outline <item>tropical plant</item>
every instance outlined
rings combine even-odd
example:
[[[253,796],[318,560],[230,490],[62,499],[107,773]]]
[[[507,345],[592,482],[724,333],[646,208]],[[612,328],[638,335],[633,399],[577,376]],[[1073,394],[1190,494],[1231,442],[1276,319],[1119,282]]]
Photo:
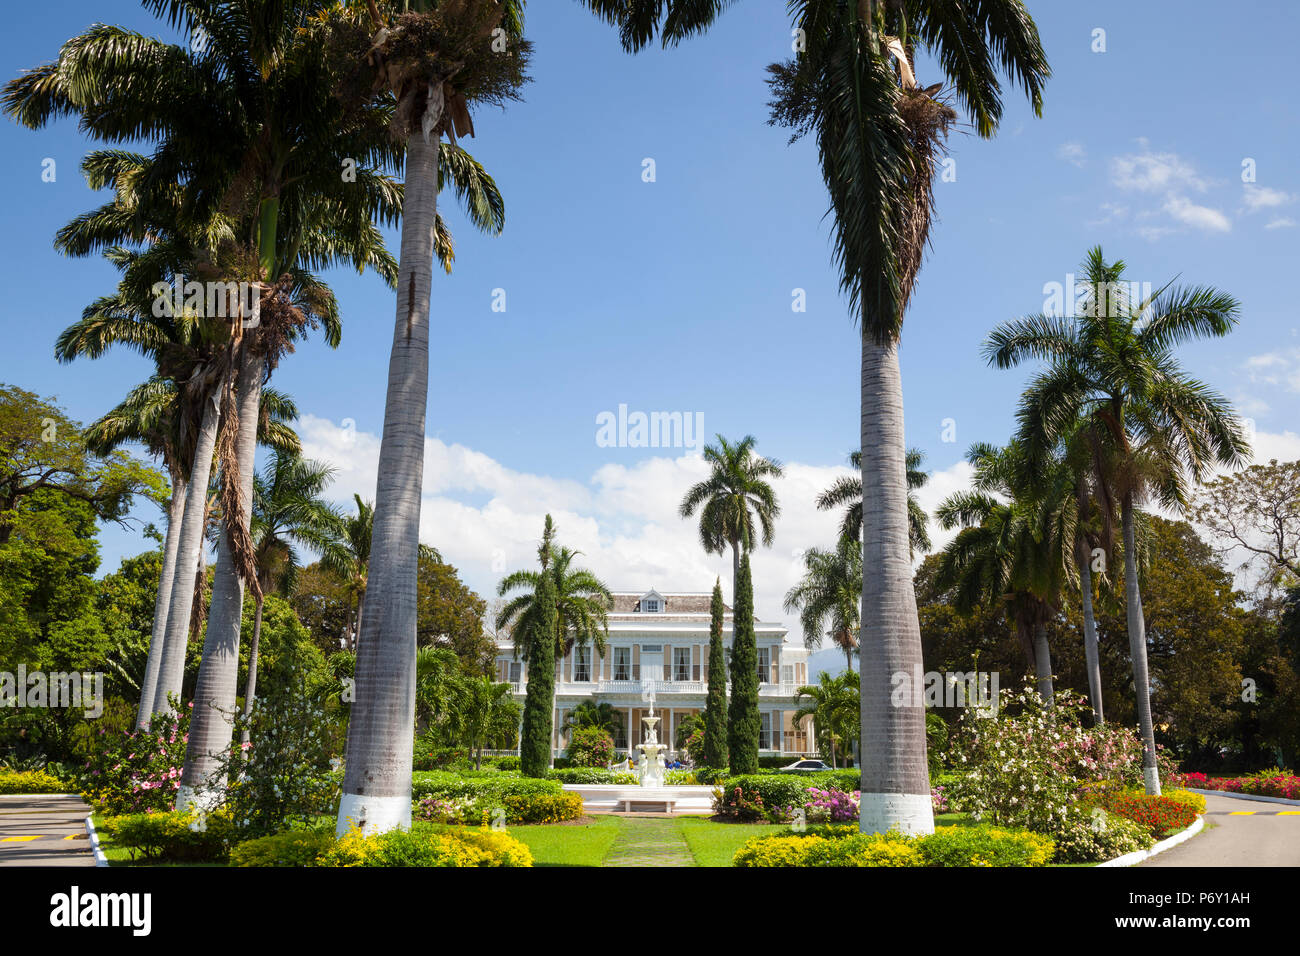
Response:
[[[562,725],[562,730],[569,731],[580,728],[593,727],[605,730],[615,736],[623,729],[624,720],[623,713],[612,704],[605,702],[597,704],[591,701],[583,701],[565,715]]]
[[[789,9],[803,43],[795,59],[769,68],[773,94],[771,122],[815,137],[823,178],[830,192],[835,261],[861,334],[861,429],[863,509],[862,759],[862,831],[926,832],[932,828],[931,794],[926,774],[924,711],[920,706],[895,707],[890,702],[891,675],[921,670],[920,637],[911,572],[902,395],[897,352],[904,317],[928,239],[933,203],[932,183],[947,131],[959,113],[934,96],[941,87],[920,88],[912,69],[917,49],[931,53],[979,136],[992,137],[1002,117],[1001,71],[1022,86],[1036,114],[1041,111],[1041,90],[1049,72],[1035,26],[1020,0],[999,0],[959,5],[922,0],[846,3],[835,0],[792,0]]]
[[[849,455],[849,463],[858,474],[838,479],[818,497],[816,503],[819,510],[830,510],[845,507],[840,529],[840,536],[849,538],[854,542],[860,542],[862,523],[862,467],[861,452],[855,451]],[[910,554],[929,552],[932,545],[928,533],[929,518],[914,492],[925,486],[929,479],[929,473],[921,469],[925,458],[924,451],[909,447],[905,457]]]
[[[416,588],[429,363],[431,283],[438,242],[437,194],[445,181],[453,184],[475,227],[499,234],[504,222],[504,205],[492,179],[464,153],[444,154],[440,144],[444,133],[453,139],[473,132],[470,108],[488,104],[503,105],[519,96],[530,49],[522,34],[522,4],[513,0],[406,0],[339,7],[331,19],[332,61],[343,64],[347,82],[340,87],[354,94],[360,105],[377,103],[389,116],[391,135],[404,160],[405,179],[396,309],[378,473],[367,605],[357,649],[356,698],[349,727],[346,777],[337,833],[346,833],[349,817],[367,832],[391,829],[409,821],[414,701],[413,662],[417,616]],[[449,155],[458,168],[443,165]]]
[[[795,699],[799,706],[792,717],[796,724],[808,717],[813,719],[816,736],[822,751],[829,756],[832,767],[838,766],[839,755],[849,755],[857,739],[860,707],[860,688],[859,675],[850,669],[838,675],[822,671],[817,684],[801,686],[795,691]]]
[[[770,547],[774,538],[774,526],[781,509],[768,479],[780,478],[783,473],[780,462],[754,454],[755,439],[748,435],[734,445],[719,433],[716,444],[707,444],[703,451],[704,461],[710,465],[710,477],[691,486],[681,503],[679,513],[682,518],[690,518],[698,509],[700,539],[706,553],[722,555],[729,545],[733,555],[733,607],[738,600],[738,578],[742,554],[751,551],[761,538],[763,545]]]
[[[590,647],[594,656],[606,654],[608,630],[608,611],[613,605],[613,597],[607,586],[589,570],[573,567],[573,560],[581,554],[566,547],[555,548],[552,543],[555,531],[553,523],[548,515],[544,532],[545,556],[541,557],[542,570],[519,570],[508,575],[499,582],[498,595],[505,598],[513,592],[496,616],[495,625],[498,629],[508,629],[512,637],[515,656],[528,660],[528,695],[533,692],[532,644],[538,634],[550,633],[539,625],[547,611],[541,604],[541,586],[544,576],[551,579],[556,624],[551,662],[563,659],[576,648]],[[553,714],[555,686],[552,679],[550,706]]]
[[[251,528],[255,564],[260,585],[255,595],[254,625],[249,650],[249,658],[243,714],[246,719],[251,714],[256,692],[258,657],[265,594],[270,590],[286,595],[294,589],[300,565],[298,547],[305,547],[319,553],[333,545],[340,535],[340,519],[334,508],[320,496],[333,479],[335,469],[323,463],[273,451],[261,475],[254,476]],[[248,742],[249,727],[246,721],[240,742]]]
[[[454,703],[449,712],[449,730],[456,740],[470,749],[474,756],[475,770],[481,769],[484,748],[506,749],[514,745],[520,721],[520,708],[512,697],[510,683],[498,683],[485,676],[462,676],[455,684]]]
[[[548,513],[545,520],[543,539],[539,549],[539,562],[542,568],[533,596],[536,612],[526,624],[528,642],[527,670],[528,684],[521,731],[520,754],[520,770],[527,777],[542,777],[553,763],[552,735],[555,692],[555,647],[559,639],[558,600],[555,577],[549,573],[554,533],[553,521]],[[514,634],[523,629],[515,628]]]
[[[1147,642],[1138,573],[1137,508],[1147,497],[1181,513],[1189,508],[1192,484],[1206,480],[1216,466],[1237,467],[1251,454],[1240,423],[1226,398],[1184,372],[1173,353],[1176,345],[1198,338],[1226,336],[1238,321],[1239,303],[1230,295],[1209,287],[1175,288],[1171,282],[1150,296],[1134,295],[1124,277],[1124,261],[1106,262],[1100,246],[1086,254],[1082,305],[1068,304],[1075,315],[1034,315],[1003,324],[990,334],[984,350],[990,363],[1005,369],[1032,360],[1046,365],[1031,381],[1020,402],[1020,437],[1032,467],[1052,452],[1081,421],[1107,446],[1106,472],[1097,476],[1119,503],[1125,570],[1126,609],[1139,723],[1145,750],[1144,769],[1147,793],[1160,794],[1147,659]]]
[[[847,536],[842,536],[833,552],[812,548],[803,554],[805,573],[801,581],[786,593],[783,606],[787,613],[799,612],[805,645],[810,650],[819,649],[826,634],[845,654],[847,667],[851,672],[853,653],[858,650],[862,576],[860,543]]]

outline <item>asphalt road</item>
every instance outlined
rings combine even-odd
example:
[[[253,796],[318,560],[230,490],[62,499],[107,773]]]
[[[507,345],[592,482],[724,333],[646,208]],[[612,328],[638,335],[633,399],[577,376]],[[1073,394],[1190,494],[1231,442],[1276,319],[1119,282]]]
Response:
[[[91,808],[77,795],[41,795],[37,796],[0,796],[0,867],[43,866],[95,866],[95,860],[83,821]]]
[[[1253,801],[1215,794],[1207,797],[1206,829],[1190,839],[1138,865],[1144,867],[1187,867],[1220,866],[1249,867],[1300,866],[1300,806]]]

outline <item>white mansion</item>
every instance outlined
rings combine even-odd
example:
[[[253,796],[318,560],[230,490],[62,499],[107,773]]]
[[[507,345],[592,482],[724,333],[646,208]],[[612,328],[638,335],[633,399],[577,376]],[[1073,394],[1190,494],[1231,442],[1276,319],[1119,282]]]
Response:
[[[553,746],[558,756],[567,746],[567,734],[562,730],[565,716],[583,702],[608,703],[623,713],[623,724],[615,746],[625,751],[631,728],[633,745],[643,741],[642,717],[648,713],[653,692],[655,713],[661,716],[660,740],[675,748],[677,726],[688,717],[704,712],[709,671],[710,593],[662,593],[652,590],[645,592],[614,592],[614,608],[609,612],[607,648],[603,658],[591,647],[575,647],[557,664]],[[807,652],[804,647],[785,643],[786,629],[779,624],[755,622],[761,727],[760,753],[802,755],[814,749],[810,717],[795,725],[796,689],[807,683]],[[499,643],[496,661],[498,680],[511,682],[518,701],[523,702],[527,678],[525,662],[515,659],[513,645],[507,640]],[[725,607],[723,639],[729,655],[732,640],[732,608]]]

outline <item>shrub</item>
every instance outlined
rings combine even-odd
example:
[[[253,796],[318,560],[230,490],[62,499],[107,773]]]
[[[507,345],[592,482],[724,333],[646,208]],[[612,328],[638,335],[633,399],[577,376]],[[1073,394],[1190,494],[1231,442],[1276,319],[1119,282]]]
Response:
[[[813,867],[919,867],[925,864],[916,842],[895,836],[891,837],[878,834],[854,834],[840,839],[821,839],[809,845],[801,865]]]
[[[295,829],[239,843],[230,852],[229,862],[232,867],[314,867],[335,843],[333,832],[325,830]]]
[[[917,845],[925,865],[946,867],[965,866],[1030,867],[1045,865],[1052,859],[1055,841],[1045,836],[1023,830],[1011,830],[988,825],[936,827],[934,833],[917,838]]]
[[[520,769],[520,761],[518,757],[514,756],[505,756],[495,759],[494,764],[499,771],[516,772]]]
[[[572,767],[592,767],[605,768],[613,761],[614,751],[614,740],[604,727],[587,726],[572,729],[567,755]]]
[[[566,791],[556,794],[548,793],[514,794],[505,795],[502,802],[506,811],[506,822],[520,824],[545,824],[578,819],[583,815],[583,798],[578,794]]]
[[[499,773],[473,775],[444,772],[421,772],[413,775],[412,792],[413,799],[417,801],[428,796],[447,798],[453,797],[490,798],[500,801],[507,794],[552,793],[563,792],[560,783],[554,780],[512,776]]]
[[[66,793],[69,789],[68,785],[43,770],[20,771],[0,770],[0,794],[49,794]]]
[[[818,836],[775,836],[771,837],[754,837],[742,844],[733,857],[732,865],[738,867],[798,867],[804,865],[804,858],[812,844],[830,842]]]
[[[190,710],[188,706],[172,714],[154,714],[148,729],[112,734],[101,732],[100,743],[86,763],[80,776],[82,792],[89,801],[106,814],[119,815],[170,811],[174,806],[187,746]]]
[[[1209,777],[1201,773],[1176,774],[1169,781],[1179,786],[1288,799],[1300,799],[1300,777],[1285,770],[1275,768],[1254,774],[1231,778]]]
[[[547,779],[558,781],[564,784],[592,785],[597,784],[615,784],[634,785],[638,782],[635,773],[628,771],[612,771],[604,768],[588,767],[555,769],[548,772]]]
[[[860,799],[858,791],[847,793],[834,787],[828,788],[808,787],[805,792],[803,806],[806,820],[813,823],[856,821],[859,817],[859,803]]]
[[[256,698],[251,717],[251,744],[236,748],[234,757],[224,763],[220,770],[231,782],[225,793],[225,804],[245,839],[277,833],[295,823],[308,824],[320,815],[331,814],[337,809],[341,786],[338,775],[331,773],[329,761],[330,726],[326,708],[333,689],[327,684],[310,681],[305,669],[291,664],[282,678],[273,685],[269,694]],[[242,730],[242,715],[236,726]]]
[[[1163,796],[1183,804],[1194,810],[1198,815],[1206,812],[1206,800],[1203,795],[1179,788],[1171,788],[1163,791]]]
[[[1092,812],[1075,811],[1071,813],[1066,823],[1058,828],[1054,836],[1057,862],[1070,863],[1099,862],[1151,847],[1155,841],[1148,830],[1137,822],[1096,807]]]
[[[503,832],[484,829],[447,828],[425,824],[414,824],[410,830],[394,830],[368,837],[354,828],[332,845],[318,862],[322,866],[406,867],[527,867],[532,865],[532,856],[526,845]]]
[[[937,814],[949,813],[950,809],[949,797],[946,789],[942,784],[931,788],[932,806],[932,813]]]
[[[134,861],[138,856],[151,861],[184,862],[215,862],[225,860],[235,836],[235,829],[228,814],[218,811],[204,815],[171,811],[113,816],[104,819],[102,828],[113,844],[127,850]]]
[[[665,786],[677,786],[696,785],[700,783],[694,771],[683,769],[670,769],[665,772],[664,779]],[[635,780],[635,775],[631,775]]]
[[[1156,839],[1161,839],[1192,824],[1198,816],[1198,811],[1184,801],[1164,796],[1154,796],[1132,791],[1106,790],[1087,797],[1088,805],[1095,804],[1110,812],[1142,824]]]

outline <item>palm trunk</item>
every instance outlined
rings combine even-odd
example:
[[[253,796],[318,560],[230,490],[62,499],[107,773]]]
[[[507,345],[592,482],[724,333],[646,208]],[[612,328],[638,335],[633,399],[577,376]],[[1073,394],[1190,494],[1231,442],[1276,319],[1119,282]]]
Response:
[[[351,643],[351,649],[355,652],[359,642],[358,639],[361,632],[365,600],[365,592],[364,590],[358,595],[355,619],[355,626],[352,634]]]
[[[255,598],[255,617],[249,652],[249,661],[245,692],[245,702],[243,710],[243,725],[241,731],[241,745],[251,742],[250,722],[256,690],[258,659],[264,604],[264,598],[260,595]]]
[[[1086,550],[1081,546],[1079,550],[1078,563],[1080,580],[1081,602],[1084,632],[1085,655],[1089,686],[1090,697],[1097,725],[1104,723],[1104,714],[1099,659],[1099,649],[1092,595],[1091,568]]]
[[[1039,695],[1049,708],[1054,706],[1054,686],[1046,621],[1040,619],[1035,621],[1033,628],[1034,651],[1037,689]]]
[[[176,804],[178,811],[195,806],[202,810],[212,809],[223,797],[226,782],[222,765],[231,748],[237,689],[244,581],[234,563],[228,515],[223,519],[208,624],[194,696],[186,757]],[[239,470],[239,493],[243,503],[243,520],[246,525],[251,516],[258,420],[265,361],[247,346],[242,350],[236,400],[238,427],[235,452]]]
[[[1147,795],[1160,795],[1161,789],[1155,757],[1154,731],[1151,710],[1145,627],[1137,569],[1132,495],[1125,495],[1121,502],[1124,550],[1127,621],[1140,732],[1143,743],[1143,773]]]
[[[168,513],[168,526],[164,544],[163,557],[156,598],[151,638],[145,672],[140,685],[140,698],[135,726],[142,729],[147,726],[153,713],[154,700],[163,656],[171,591],[173,586],[185,506],[187,482],[178,472],[172,476],[172,492]]]
[[[220,419],[219,390],[205,402],[202,422],[195,449],[186,496],[161,662],[158,671],[158,683],[153,700],[153,713],[170,713],[169,695],[175,695],[179,701],[183,682],[194,594],[194,576],[202,551],[208,488],[214,449]]]
[[[417,132],[408,137],[397,306],[380,455],[367,590],[368,605],[357,650],[356,691],[348,732],[346,770],[337,824],[340,835],[353,825],[370,834],[410,825],[415,689],[417,570],[429,360],[429,307],[436,208],[438,143]]]
[[[933,833],[933,814],[927,762],[924,703],[918,686],[908,700],[892,701],[893,676],[901,673],[918,680],[923,671],[920,634],[910,560],[902,394],[896,344],[878,345],[870,334],[864,308],[862,341],[861,432],[863,503],[863,576],[860,647],[861,725],[861,784],[860,831],[879,834],[895,829],[907,834]]]

